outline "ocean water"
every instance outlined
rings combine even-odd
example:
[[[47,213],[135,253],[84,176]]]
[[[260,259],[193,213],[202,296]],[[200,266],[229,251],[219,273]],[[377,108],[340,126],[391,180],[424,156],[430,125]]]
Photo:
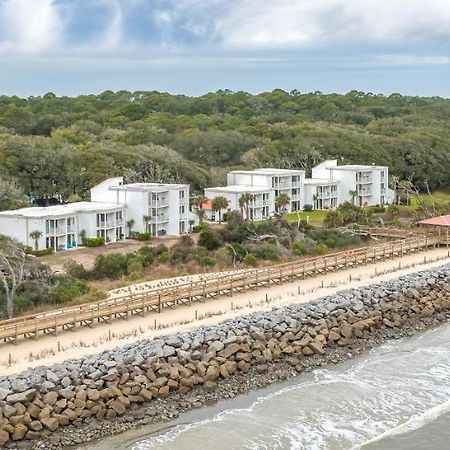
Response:
[[[418,449],[435,450],[450,449],[450,325],[447,324],[413,337],[390,342],[350,361],[334,366],[329,366],[239,398],[189,413],[161,431],[155,432],[144,428],[85,448],[92,450],[120,449],[131,450],[208,450],[237,449],[260,450],[296,449],[300,450],[389,450]]]

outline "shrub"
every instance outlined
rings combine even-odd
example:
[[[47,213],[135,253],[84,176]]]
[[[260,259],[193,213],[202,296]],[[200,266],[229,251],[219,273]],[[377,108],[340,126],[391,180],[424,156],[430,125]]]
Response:
[[[305,212],[309,212],[313,211],[313,206],[310,204],[305,204],[303,209]]]
[[[320,243],[315,246],[315,253],[318,255],[323,255],[327,252],[328,248],[326,244],[322,243]]]
[[[55,285],[51,291],[49,295],[49,300],[53,303],[61,304],[62,303],[66,303],[88,292],[88,287],[85,282],[74,278],[69,276],[62,276],[58,277]]]
[[[279,259],[279,254],[277,246],[274,244],[266,243],[262,243],[264,244],[260,244],[248,246],[248,250],[258,259],[275,261]]]
[[[138,251],[138,253],[141,259],[142,263],[144,267],[148,267],[154,262],[156,254],[156,252],[154,248],[149,246],[142,246]]]
[[[142,273],[138,272],[131,272],[129,275],[129,280],[132,281],[136,281],[140,279],[142,275]]]
[[[83,265],[72,260],[69,260],[65,262],[63,266],[65,271],[67,275],[72,276],[70,277],[81,279],[86,278],[87,274],[87,273]]]
[[[127,265],[127,272],[130,276],[133,273],[138,275],[138,279],[141,275],[142,277],[143,269],[143,265],[140,259],[139,259],[135,257],[129,259]]]
[[[115,254],[100,255],[96,258],[94,266],[92,270],[94,277],[101,278],[108,278],[117,279],[122,275],[126,273],[128,261],[127,260],[127,256],[119,253],[113,253]]]
[[[207,256],[199,256],[197,259],[199,264],[205,267],[211,267],[215,265],[216,265],[216,261],[214,258]]]
[[[54,251],[53,248],[45,248],[47,249],[35,250],[28,251],[26,252],[38,257],[46,255],[53,254]]]
[[[302,255],[306,254],[306,247],[304,241],[295,241],[292,245],[292,249],[293,253],[297,256],[302,256]]]
[[[244,260],[245,264],[252,267],[256,267],[258,263],[256,258],[254,254],[249,253],[245,256]]]
[[[166,245],[161,243],[162,244],[159,244],[154,248],[155,256],[158,256],[164,253],[168,252],[168,249]]]
[[[170,261],[170,255],[168,251],[167,251],[158,255],[158,259],[157,257],[159,263],[166,263]]]
[[[104,245],[105,244],[105,240],[104,237],[97,237],[93,238],[86,238],[84,241],[84,245],[87,247],[99,247]]]
[[[222,246],[223,243],[221,237],[218,233],[213,231],[209,229],[206,229],[201,232],[199,236],[198,244],[203,247],[207,248],[209,250],[215,250]]]
[[[144,232],[140,233],[136,233],[136,239],[140,241],[149,241],[151,238],[151,234],[148,232]]]
[[[231,254],[230,249],[227,247],[222,247],[215,251],[214,256],[216,260],[220,265],[225,266],[231,266],[233,263],[233,258]]]
[[[205,222],[202,223],[193,227],[192,229],[193,233],[199,233],[209,228],[208,224]]]

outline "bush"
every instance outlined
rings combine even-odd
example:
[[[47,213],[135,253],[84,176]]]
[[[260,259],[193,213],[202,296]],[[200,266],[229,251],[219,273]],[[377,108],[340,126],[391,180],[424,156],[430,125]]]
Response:
[[[139,280],[142,276],[142,273],[138,272],[131,272],[129,275],[129,280],[131,281],[135,281]]]
[[[216,260],[220,265],[225,266],[231,266],[233,263],[233,258],[231,254],[230,249],[227,247],[222,247],[215,251],[214,256]]]
[[[202,223],[193,227],[192,229],[193,233],[199,233],[209,228],[208,224],[205,222]]]
[[[164,244],[159,244],[154,248],[155,256],[158,256],[164,253],[168,252],[168,249],[166,245]]]
[[[215,265],[216,265],[216,261],[214,258],[207,256],[199,256],[197,259],[199,264],[203,266],[204,267],[211,267]]]
[[[144,232],[140,233],[136,233],[136,239],[140,241],[149,241],[151,238],[151,234],[148,232]]]
[[[198,245],[202,246],[209,250],[215,250],[222,246],[223,243],[221,237],[218,233],[213,231],[209,229],[206,229],[201,232],[199,236]]]
[[[68,275],[74,278],[83,279],[87,277],[87,273],[83,265],[72,260],[69,260],[65,262],[63,266],[66,273]]]
[[[129,259],[127,265],[127,272],[129,276],[133,273],[138,275],[138,278],[142,276],[143,270],[144,268],[142,263],[140,259],[139,259],[135,257]]]
[[[101,278],[108,278],[117,279],[122,275],[126,273],[128,261],[127,260],[127,256],[119,253],[114,253],[116,254],[100,255],[96,258],[94,266],[92,270],[94,277]]]
[[[326,244],[322,243],[320,243],[315,246],[315,253],[318,255],[323,255],[327,252],[328,248]]]
[[[158,259],[157,257],[159,263],[166,263],[170,261],[170,255],[168,251],[167,251],[158,255]]]
[[[156,252],[154,248],[149,246],[142,246],[138,251],[138,253],[141,259],[142,263],[145,268],[150,266],[155,260]]]
[[[250,253],[245,256],[244,261],[245,264],[252,267],[256,267],[258,263],[257,260],[257,258],[252,254]]]
[[[292,245],[292,249],[293,253],[297,256],[302,256],[302,255],[306,254],[306,247],[304,241],[295,241]]]
[[[305,204],[303,209],[305,212],[309,212],[313,211],[313,206],[310,204]]]
[[[28,251],[26,252],[37,257],[53,254],[54,252],[53,248],[45,248],[47,249],[35,250]]]
[[[84,241],[84,245],[87,247],[99,247],[104,245],[105,244],[105,240],[104,237],[97,237],[93,238],[86,238]]]
[[[49,295],[49,300],[53,303],[61,304],[62,303],[66,303],[79,297],[88,292],[88,287],[85,282],[74,278],[69,276],[62,276],[57,278],[56,283]]]
[[[268,260],[275,261],[279,259],[279,254],[277,246],[275,244],[265,243],[263,244],[259,244],[248,246],[249,252],[253,254],[257,259],[264,260]]]

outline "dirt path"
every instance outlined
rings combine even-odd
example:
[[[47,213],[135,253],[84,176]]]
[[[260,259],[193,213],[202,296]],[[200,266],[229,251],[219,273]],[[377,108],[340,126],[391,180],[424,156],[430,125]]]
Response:
[[[50,336],[41,337],[35,341],[19,341],[17,345],[6,344],[0,345],[0,376],[22,371],[29,367],[47,365],[93,354],[138,340],[154,337],[158,335],[190,330],[203,325],[215,324],[229,318],[259,310],[269,310],[275,307],[293,303],[301,303],[323,296],[332,294],[339,290],[366,285],[374,282],[388,280],[405,274],[438,266],[450,261],[448,250],[441,248],[372,264],[329,273],[316,277],[236,294],[232,297],[224,296],[191,306],[181,306],[176,309],[165,310],[160,314],[149,314],[145,318],[138,316],[131,317],[128,321],[117,320],[110,324],[102,324],[92,328],[84,327],[73,332],[61,333],[58,337]],[[7,364],[10,357],[13,365]]]

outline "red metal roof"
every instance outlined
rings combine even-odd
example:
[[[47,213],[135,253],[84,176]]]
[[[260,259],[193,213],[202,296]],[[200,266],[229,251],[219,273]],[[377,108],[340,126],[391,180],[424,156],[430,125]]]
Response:
[[[445,216],[441,216],[428,219],[420,221],[419,223],[425,225],[437,226],[446,227],[450,227],[450,215],[443,215]]]

